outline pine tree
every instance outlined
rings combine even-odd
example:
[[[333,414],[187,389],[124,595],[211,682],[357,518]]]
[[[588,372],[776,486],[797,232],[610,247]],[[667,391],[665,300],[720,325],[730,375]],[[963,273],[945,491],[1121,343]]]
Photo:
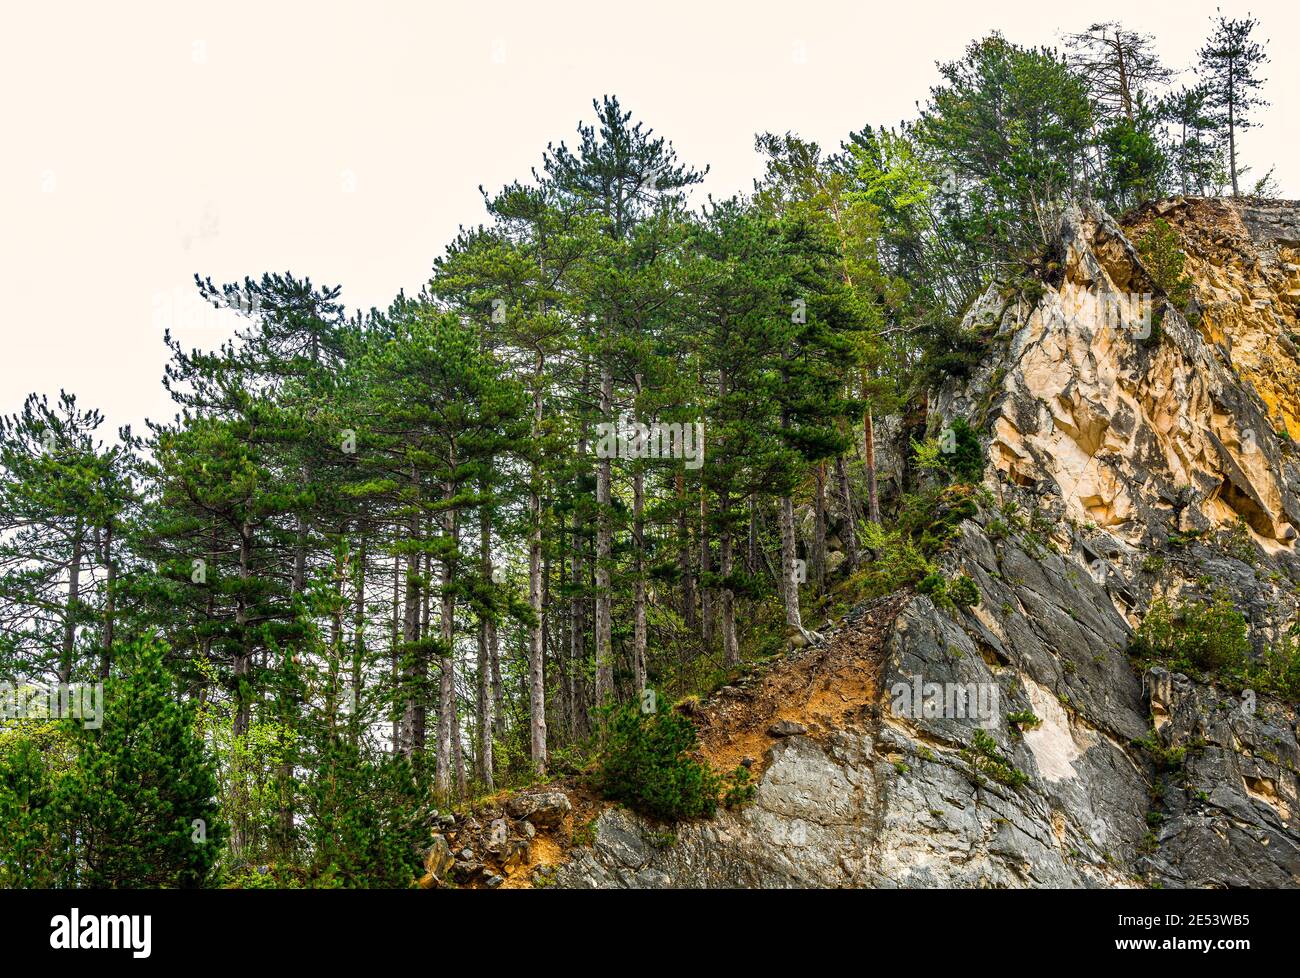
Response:
[[[106,684],[102,725],[93,729],[73,722],[78,754],[66,778],[60,782],[60,805],[69,815],[84,874],[77,883],[94,888],[146,887],[163,888],[202,886],[215,863],[225,832],[216,804],[217,787],[213,763],[195,730],[193,708],[177,699],[175,682],[164,667],[164,648],[155,643],[135,640],[119,649],[119,674]]]
[[[1066,35],[1070,66],[1085,79],[1099,117],[1114,122],[1118,117],[1136,124],[1140,110],[1139,105],[1144,96],[1150,96],[1152,87],[1166,85],[1172,74],[1161,62],[1154,50],[1154,37],[1128,30],[1116,21],[1092,24],[1085,32]]]
[[[922,112],[917,134],[941,164],[970,182],[967,192],[975,211],[972,216],[982,230],[986,252],[1004,268],[1016,266],[1042,249],[1054,236],[1065,202],[1078,191],[1083,161],[1093,123],[1091,105],[1085,85],[1053,51],[1015,46],[997,33],[969,46],[964,59],[939,66],[945,83],[931,90],[930,104]]]
[[[1239,195],[1238,177],[1243,170],[1238,168],[1236,139],[1238,131],[1252,126],[1251,113],[1254,109],[1269,104],[1257,94],[1264,82],[1257,72],[1270,60],[1263,45],[1251,38],[1259,22],[1250,16],[1240,19],[1225,17],[1219,12],[1211,35],[1198,54],[1210,106],[1226,130],[1228,138],[1229,170],[1234,197]]]
[[[11,723],[0,720],[0,887],[56,889],[77,885],[77,856],[75,835],[62,805],[68,791],[62,786],[76,758],[76,749],[69,726],[57,720],[27,719]]]
[[[1210,91],[1203,85],[1183,86],[1159,102],[1158,111],[1161,117],[1172,129],[1175,135],[1168,152],[1181,193],[1205,195],[1208,188],[1222,182],[1220,176],[1222,168],[1221,151],[1218,144],[1219,126],[1210,109]]]
[[[53,675],[66,684],[94,649],[99,652],[101,676],[111,659],[119,524],[130,504],[129,461],[122,445],[107,448],[95,436],[103,420],[99,412],[78,409],[75,397],[62,391],[54,407],[44,397],[28,396],[20,413],[0,419],[0,626],[0,668],[27,679]]]
[[[544,171],[566,206],[600,219],[607,244],[583,266],[581,281],[576,284],[589,331],[584,344],[598,376],[597,397],[600,423],[614,428],[619,420],[618,395],[637,373],[637,333],[645,327],[641,315],[646,284],[658,293],[656,280],[646,276],[647,263],[656,257],[656,250],[632,239],[638,223],[658,211],[682,206],[684,189],[701,181],[704,175],[678,162],[671,144],[623,111],[616,97],[593,102],[598,124],[579,126],[579,144],[576,152],[563,143],[550,146],[543,162]],[[595,611],[595,700],[598,707],[606,706],[615,696],[612,627],[614,520],[613,459],[597,458],[596,496]]]

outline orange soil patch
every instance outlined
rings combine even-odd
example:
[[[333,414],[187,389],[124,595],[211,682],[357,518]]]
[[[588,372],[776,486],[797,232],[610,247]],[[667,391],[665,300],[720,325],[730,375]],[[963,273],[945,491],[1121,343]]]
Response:
[[[538,867],[556,865],[566,860],[565,848],[549,835],[541,832],[531,840],[529,862],[508,871],[500,889],[532,889],[532,873]]]
[[[875,713],[884,640],[907,596],[893,596],[877,602],[850,622],[846,621],[825,646],[806,648],[789,656],[746,684],[723,688],[710,703],[698,710],[701,740],[700,754],[721,773],[731,771],[747,757],[755,761],[751,770],[756,780],[766,762],[766,755],[775,739],[766,732],[778,720],[789,720],[807,727],[810,736],[822,736],[832,730],[866,725]]]

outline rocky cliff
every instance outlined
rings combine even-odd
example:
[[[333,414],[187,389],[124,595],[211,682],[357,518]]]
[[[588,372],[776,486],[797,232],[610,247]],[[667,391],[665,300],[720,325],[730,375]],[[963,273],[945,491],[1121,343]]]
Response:
[[[1063,249],[1046,288],[1018,294],[992,289],[968,314],[967,325],[993,338],[974,376],[950,384],[930,401],[930,432],[961,416],[981,431],[987,455],[984,501],[941,556],[946,572],[970,576],[980,593],[973,608],[938,607],[928,596],[907,593],[857,607],[816,646],[798,650],[767,673],[723,690],[699,713],[705,754],[723,768],[748,759],[758,779],[752,803],[667,831],[621,809],[600,810],[563,856],[535,878],[557,885],[611,887],[787,886],[872,887],[1294,886],[1300,883],[1300,749],[1293,707],[1158,669],[1139,671],[1126,653],[1131,633],[1157,598],[1226,593],[1247,618],[1256,647],[1278,640],[1297,621],[1300,436],[1300,203],[1186,200],[1151,206],[1119,224],[1102,214],[1074,211],[1062,224]],[[1177,230],[1194,288],[1183,313],[1168,302],[1132,243],[1157,218]]]

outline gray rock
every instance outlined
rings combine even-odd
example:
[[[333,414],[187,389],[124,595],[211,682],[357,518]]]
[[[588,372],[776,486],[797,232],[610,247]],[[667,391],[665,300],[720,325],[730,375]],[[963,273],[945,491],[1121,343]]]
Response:
[[[536,792],[524,792],[516,795],[507,802],[506,809],[514,819],[531,821],[536,828],[557,828],[572,811],[572,805],[567,795],[560,791],[552,790]]]
[[[783,719],[778,721],[770,726],[767,731],[768,735],[777,738],[781,738],[805,734],[808,729],[803,725],[793,721]]]
[[[490,827],[490,832],[487,847],[489,851],[496,853],[503,852],[509,837],[508,822],[503,818],[493,820]]]

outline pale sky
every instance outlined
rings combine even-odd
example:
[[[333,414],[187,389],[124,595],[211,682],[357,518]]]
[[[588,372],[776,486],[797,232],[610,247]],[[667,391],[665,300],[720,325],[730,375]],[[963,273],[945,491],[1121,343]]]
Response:
[[[219,314],[193,299],[193,272],[224,282],[275,269],[342,286],[349,307],[385,306],[398,289],[417,290],[456,229],[483,219],[479,192],[528,175],[548,142],[571,137],[594,97],[609,92],[674,144],[684,162],[713,166],[704,189],[719,197],[748,188],[761,169],[752,145],[755,132],[793,130],[833,148],[852,129],[910,118],[936,79],[935,61],[957,59],[968,42],[997,28],[1017,43],[1058,45],[1060,35],[1109,18],[1157,35],[1159,52],[1172,68],[1189,68],[1209,28],[1216,0],[1068,4],[1035,2],[795,2],[507,3],[341,2],[104,2],[9,4],[0,43],[4,151],[0,156],[0,414],[15,411],[29,391],[69,390],[105,413],[110,426],[171,417],[173,406],[161,389],[167,323],[187,344],[213,348],[230,334],[232,313]],[[1241,140],[1241,155],[1261,173],[1273,164],[1284,196],[1300,196],[1299,61],[1287,55],[1300,26],[1295,2],[1220,2],[1225,14],[1258,16],[1272,56],[1265,95],[1273,102]]]

